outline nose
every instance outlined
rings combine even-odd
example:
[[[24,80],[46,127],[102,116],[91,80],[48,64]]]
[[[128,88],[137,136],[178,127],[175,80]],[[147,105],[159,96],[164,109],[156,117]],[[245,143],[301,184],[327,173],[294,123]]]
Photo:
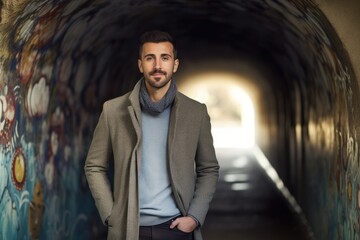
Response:
[[[156,59],[155,62],[155,69],[161,69],[161,60],[160,59]]]

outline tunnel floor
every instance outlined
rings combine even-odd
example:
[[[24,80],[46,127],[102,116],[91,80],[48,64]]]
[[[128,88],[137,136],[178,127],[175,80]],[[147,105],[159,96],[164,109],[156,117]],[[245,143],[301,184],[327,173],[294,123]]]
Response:
[[[290,204],[261,166],[252,152],[243,153],[225,157],[219,156],[219,162],[221,167],[220,178],[215,195],[202,230],[204,240],[239,240],[243,239],[250,240],[266,239],[271,240],[302,240],[313,239],[297,213]]]

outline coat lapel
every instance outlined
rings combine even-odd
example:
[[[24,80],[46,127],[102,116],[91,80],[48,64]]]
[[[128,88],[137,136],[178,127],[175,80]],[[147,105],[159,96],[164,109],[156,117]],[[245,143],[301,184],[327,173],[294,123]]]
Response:
[[[176,159],[174,155],[173,156],[173,152],[176,147],[176,138],[178,130],[180,111],[181,106],[181,102],[179,101],[178,94],[177,94],[174,100],[174,103],[172,107],[170,118],[168,137],[168,157],[170,174],[170,178],[174,195],[176,201],[178,205],[179,209],[183,215],[186,215],[186,210],[184,205],[179,195],[177,188],[176,182],[178,181],[176,175],[176,169],[174,169],[173,164]]]
[[[179,106],[180,104],[178,100],[178,97],[176,96],[174,103],[171,110],[169,127],[168,138],[168,146],[169,160],[171,163],[172,157],[172,150],[174,146],[175,139],[177,127],[177,125]]]
[[[132,216],[139,216],[139,205],[138,198],[139,200],[138,185],[138,176],[140,171],[141,157],[141,137],[142,133],[141,128],[141,109],[139,101],[139,91],[141,84],[141,79],[135,86],[132,92],[129,97],[130,104],[128,107],[129,114],[134,128],[137,136],[136,144],[134,147],[132,154],[130,166],[129,183],[129,187],[127,223],[127,238],[132,239],[138,239],[138,232],[133,230],[134,226],[138,230],[139,222],[139,218],[135,218]]]
[[[137,145],[138,145],[141,138],[141,109],[139,99],[139,95],[141,83],[141,79],[135,86],[132,92],[129,97],[130,105],[128,108],[129,113],[134,127],[137,135]]]

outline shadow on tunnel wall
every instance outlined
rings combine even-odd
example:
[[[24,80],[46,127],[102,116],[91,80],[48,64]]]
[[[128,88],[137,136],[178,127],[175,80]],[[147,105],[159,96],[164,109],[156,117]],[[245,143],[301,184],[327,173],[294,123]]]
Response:
[[[82,0],[76,1],[54,0],[31,1],[23,0],[2,0],[1,4],[0,45],[0,182],[0,239],[98,239],[106,236],[106,229],[102,226],[84,177],[83,166],[94,129],[104,101],[129,91],[140,77],[137,68],[137,40],[143,31],[154,29],[169,31],[177,39],[181,62],[180,76],[211,68],[241,74],[244,68],[243,62],[265,75],[267,80],[254,82],[260,93],[260,122],[264,127],[259,137],[272,139],[271,144],[259,141],[262,148],[300,204],[318,239],[354,239],[359,236],[360,202],[358,138],[359,140],[359,88],[343,45],[321,11],[310,1],[293,0],[211,1],[140,1]]]

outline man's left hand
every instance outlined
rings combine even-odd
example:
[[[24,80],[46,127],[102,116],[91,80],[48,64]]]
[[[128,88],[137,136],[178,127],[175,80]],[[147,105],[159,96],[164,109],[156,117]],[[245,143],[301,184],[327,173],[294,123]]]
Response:
[[[197,225],[196,221],[191,217],[181,217],[177,218],[171,223],[170,228],[172,229],[176,227],[181,231],[187,233],[193,232]]]

